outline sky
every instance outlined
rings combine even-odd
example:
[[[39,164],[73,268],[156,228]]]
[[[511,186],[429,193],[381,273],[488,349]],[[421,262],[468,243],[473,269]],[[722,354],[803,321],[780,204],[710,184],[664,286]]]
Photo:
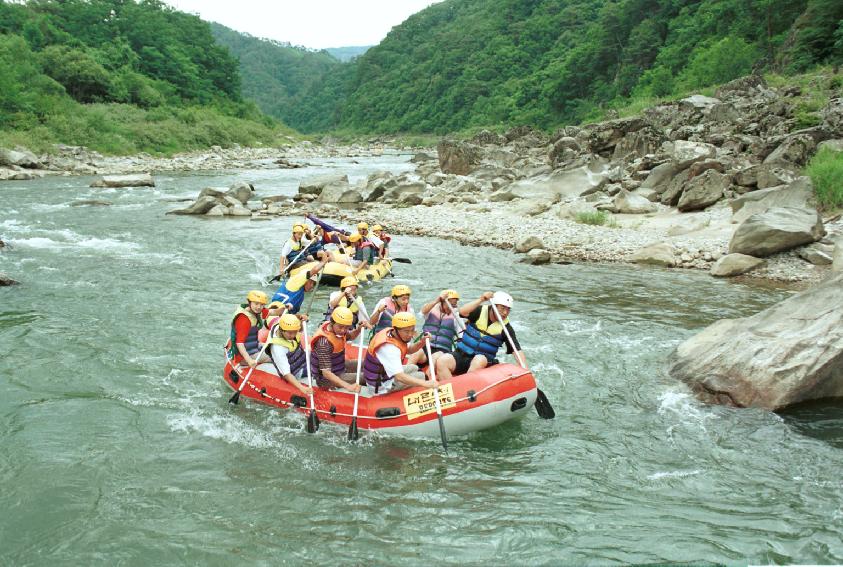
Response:
[[[206,0],[163,0],[168,4],[181,11],[197,14],[204,20],[217,22],[237,31],[244,32],[256,37],[267,38],[311,48],[317,48],[374,45],[379,43],[393,27],[401,23],[411,15],[440,0]]]

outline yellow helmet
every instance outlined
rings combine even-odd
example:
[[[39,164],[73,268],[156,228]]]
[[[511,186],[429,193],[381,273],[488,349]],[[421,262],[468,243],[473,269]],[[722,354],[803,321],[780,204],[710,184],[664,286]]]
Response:
[[[358,233],[352,233],[352,234],[348,236],[348,241],[354,243],[359,241],[362,239],[362,235]]]
[[[345,325],[353,325],[353,312],[347,307],[343,307],[341,306],[334,309],[331,315],[331,318],[334,323]]]
[[[360,230],[367,230],[369,229],[369,225],[365,222],[360,222],[359,224],[358,222],[357,229]]]
[[[257,290],[253,290],[248,293],[246,298],[248,302],[257,302],[266,305],[269,301],[267,294],[261,291]]]
[[[459,293],[455,290],[451,289],[446,289],[448,290],[443,290],[443,293],[445,293],[447,299],[460,299],[460,297]]]
[[[286,313],[280,317],[278,323],[282,331],[297,331],[301,329],[301,322],[296,316],[292,314]]]
[[[341,280],[340,284],[340,288],[343,289],[350,286],[358,286],[359,282],[355,276],[346,276]]]
[[[297,223],[293,225],[292,229],[292,233],[298,233],[296,232],[303,233],[305,230],[305,226]]]
[[[377,224],[370,229],[374,232],[382,231],[383,229],[381,225]]]
[[[415,327],[416,323],[416,319],[414,314],[410,312],[400,312],[392,316],[392,327],[399,329],[406,328]]]
[[[392,297],[399,297],[403,295],[411,295],[411,290],[409,286],[400,284],[393,287],[391,293]]]

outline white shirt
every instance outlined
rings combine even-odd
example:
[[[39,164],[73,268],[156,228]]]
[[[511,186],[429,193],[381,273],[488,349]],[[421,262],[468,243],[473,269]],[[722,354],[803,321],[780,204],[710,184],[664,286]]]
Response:
[[[284,247],[283,247],[281,252],[281,256],[286,258],[293,250],[292,245],[292,239],[288,239],[285,243]],[[311,242],[303,237],[300,243],[302,248],[306,248]]]
[[[281,345],[273,344],[271,346],[271,353],[274,362],[280,372],[280,377],[290,373],[290,366],[287,357],[289,352],[288,348]],[[296,377],[297,378],[301,375],[301,371],[300,371]]]
[[[375,247],[379,249],[383,245],[383,241],[376,236],[372,234],[372,235],[367,236],[371,243],[375,245]]]
[[[387,343],[386,343],[379,347],[376,353],[377,358],[383,366],[387,376],[391,379],[398,373],[403,371],[403,366],[401,358],[401,351],[397,346]]]

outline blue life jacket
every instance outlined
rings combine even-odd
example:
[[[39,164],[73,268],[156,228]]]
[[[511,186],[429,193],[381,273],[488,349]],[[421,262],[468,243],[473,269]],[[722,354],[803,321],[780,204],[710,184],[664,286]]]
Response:
[[[286,304],[288,303],[292,305],[292,309],[285,312],[293,314],[298,313],[304,301],[305,294],[304,285],[296,291],[289,291],[286,286],[287,280],[280,285],[278,289],[272,297],[270,302],[280,301]]]
[[[287,263],[291,264],[298,256],[300,261],[306,258],[307,252],[301,254],[301,258],[299,255],[302,249],[302,245],[301,241],[297,242],[291,238],[289,241],[291,244],[291,251],[286,257]]]
[[[489,305],[483,305],[480,315],[476,322],[469,321],[466,325],[466,330],[456,345],[457,349],[470,356],[481,354],[485,356],[489,362],[494,362],[499,348],[505,343],[505,337],[503,331],[503,326],[509,323],[507,318],[502,322],[489,323]]]
[[[450,353],[453,349],[453,343],[457,333],[456,322],[454,316],[449,313],[444,315],[441,305],[439,314],[434,313],[433,308],[427,315],[423,327],[423,331],[431,334],[431,347],[439,349]]]

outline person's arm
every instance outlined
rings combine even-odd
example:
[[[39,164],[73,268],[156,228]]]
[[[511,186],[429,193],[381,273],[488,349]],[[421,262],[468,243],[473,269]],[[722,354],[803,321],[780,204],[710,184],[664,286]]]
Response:
[[[484,301],[488,301],[493,296],[493,292],[484,292],[479,298],[471,302],[464,305],[459,308],[459,312],[460,316],[464,317],[468,317],[471,312],[478,308]]]
[[[318,264],[308,271],[307,275],[310,277],[319,273],[324,267],[328,263],[329,259],[325,258],[326,259],[321,260]]]
[[[384,310],[385,310],[386,304],[384,298],[377,303],[377,304],[374,310],[371,314],[370,319],[370,323],[375,326],[377,325]]]
[[[336,308],[338,305],[344,294],[342,291],[335,291],[330,294],[329,299],[329,308]]]
[[[280,269],[279,273],[283,273],[287,265],[287,257],[292,250],[292,246],[289,239],[282,248],[280,260]]]
[[[371,329],[372,325],[371,323],[362,319],[362,316],[358,322],[358,326],[355,329],[348,332],[348,340],[353,340],[357,338],[361,332],[365,329]]]
[[[438,304],[440,307],[439,313],[442,314],[442,302],[447,301],[447,293],[443,292],[442,294],[433,300],[423,305],[420,310],[422,315],[426,315],[434,309]]]

